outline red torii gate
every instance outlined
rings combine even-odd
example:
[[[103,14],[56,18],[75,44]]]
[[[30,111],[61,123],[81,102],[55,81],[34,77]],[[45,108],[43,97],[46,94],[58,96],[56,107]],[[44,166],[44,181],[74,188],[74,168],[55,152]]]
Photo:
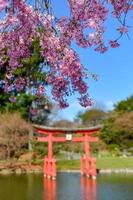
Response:
[[[44,158],[44,176],[48,178],[56,179],[56,160],[53,156],[53,143],[56,142],[65,142],[69,141],[74,142],[83,142],[84,144],[85,155],[80,159],[81,163],[81,175],[86,175],[88,178],[91,177],[94,179],[96,178],[96,158],[92,158],[90,154],[90,142],[98,142],[98,137],[94,137],[97,132],[101,129],[101,126],[92,127],[88,128],[60,128],[48,127],[44,126],[34,125],[35,131],[38,133],[43,135],[42,137],[38,137],[37,140],[40,142],[48,142],[48,156]],[[79,134],[83,136],[79,136],[73,137],[72,135],[75,134]],[[59,135],[63,135],[63,137],[57,136]]]

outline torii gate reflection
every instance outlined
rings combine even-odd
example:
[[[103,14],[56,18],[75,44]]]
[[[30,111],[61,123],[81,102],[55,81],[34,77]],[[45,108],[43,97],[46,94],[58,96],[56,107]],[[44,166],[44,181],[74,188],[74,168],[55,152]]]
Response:
[[[81,199],[86,200],[96,200],[97,198],[97,184],[95,179],[86,179],[83,175],[81,178],[81,190],[79,187],[79,191],[81,191],[80,195]],[[56,181],[52,181],[49,179],[45,179],[44,177],[44,194],[43,199],[46,200],[58,200],[58,196],[57,183]],[[60,198],[62,198],[61,195]]]
[[[86,179],[85,177],[81,177],[81,195],[83,200],[97,200],[97,183],[95,179]]]
[[[81,175],[85,175],[89,178],[90,176],[92,179],[96,179],[96,158],[92,158],[90,154],[90,143],[93,142],[98,142],[98,138],[95,134],[101,129],[101,126],[92,127],[88,128],[79,128],[75,129],[61,128],[48,127],[44,126],[34,125],[35,131],[40,134],[44,136],[42,137],[38,137],[37,140],[41,142],[48,142],[48,156],[44,158],[44,177],[48,178],[48,179],[52,178],[53,180],[56,179],[56,160],[53,155],[53,143],[56,142],[65,142],[69,141],[74,142],[83,142],[84,144],[84,149],[85,153],[83,157],[82,156],[80,160],[81,162]],[[75,136],[75,137],[72,136],[76,135]]]
[[[57,200],[57,186],[56,181],[52,181],[49,179],[45,179],[44,177],[44,200]]]

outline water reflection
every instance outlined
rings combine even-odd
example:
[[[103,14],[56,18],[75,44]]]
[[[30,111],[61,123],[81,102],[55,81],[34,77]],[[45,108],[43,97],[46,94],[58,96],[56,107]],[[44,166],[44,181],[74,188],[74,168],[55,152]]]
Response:
[[[65,179],[65,184],[62,183],[64,182],[62,179],[62,181],[60,180],[62,184],[61,191],[60,190],[60,186],[58,183],[58,181],[54,181],[49,179],[44,178],[44,193],[43,200],[56,200],[77,199],[77,198],[81,200],[96,200],[97,198],[97,189],[96,180],[92,180],[88,178],[84,177],[81,177],[81,180],[79,180],[79,185],[80,189],[78,187],[78,191],[75,187],[76,182],[71,182],[70,184],[69,180],[67,183],[67,179]],[[78,179],[76,179],[80,176],[75,177],[75,181],[78,181]],[[67,193],[65,192],[66,190],[67,192]],[[75,192],[76,189],[76,194]],[[65,178],[67,177],[63,177]]]
[[[44,199],[42,200],[57,200],[56,183],[56,181],[54,180],[52,180],[44,178]]]
[[[97,180],[92,180],[85,177],[80,177],[80,173],[70,173],[72,174],[64,173],[58,173],[57,180],[55,181],[50,180],[46,179],[44,181],[42,174],[17,175],[11,174],[13,175],[0,175],[0,200],[133,200],[133,174],[124,174],[98,175]]]
[[[82,199],[85,200],[96,200],[97,198],[97,189],[96,180],[93,180],[85,177],[81,177],[81,185]]]

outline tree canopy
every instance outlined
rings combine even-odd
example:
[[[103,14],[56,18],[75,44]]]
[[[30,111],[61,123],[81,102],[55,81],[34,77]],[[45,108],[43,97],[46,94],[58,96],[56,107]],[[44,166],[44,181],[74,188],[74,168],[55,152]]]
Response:
[[[78,55],[72,47],[73,40],[79,46],[85,48],[92,48],[96,51],[102,53],[106,52],[110,47],[113,48],[119,47],[119,40],[125,33],[127,36],[130,28],[128,20],[133,10],[133,0],[92,0],[94,1],[86,0],[67,0],[70,11],[70,15],[59,18],[53,15],[54,11],[51,0],[35,0],[31,1],[19,0],[0,0],[0,13],[2,17],[0,19],[0,70],[5,71],[4,75],[0,80],[5,92],[15,91],[19,92],[21,91],[30,85],[34,88],[37,95],[46,95],[45,83],[47,82],[51,87],[51,92],[54,100],[58,102],[61,107],[65,107],[68,106],[67,97],[76,92],[80,93],[78,99],[81,105],[86,107],[92,104],[92,101],[88,93],[88,86],[85,79],[91,77],[97,80],[97,76],[90,73],[81,63]],[[104,41],[104,34],[106,33],[105,24],[109,17],[118,21],[118,26],[117,31],[118,35],[116,38],[112,38],[108,41]],[[41,61],[39,65],[36,66],[36,57],[32,57],[37,48],[32,48],[37,39],[38,46],[38,55]],[[42,74],[40,82],[36,77],[37,71],[46,73],[46,77]],[[30,66],[28,64],[31,57],[33,61]]]
[[[82,113],[79,113],[76,118],[77,120],[79,119],[83,125],[90,126],[95,126],[103,123],[103,120],[107,117],[107,113],[102,110],[94,108],[89,110],[88,110]]]
[[[115,105],[115,111],[120,112],[133,112],[133,95],[129,97],[125,100],[120,101],[120,102]]]
[[[114,111],[110,113],[108,117],[104,122],[104,126],[102,130],[100,135],[102,140],[108,145],[111,147],[115,147],[115,146],[121,149],[121,150],[133,148],[133,109],[132,111],[133,105],[133,95],[125,100],[123,100],[116,104],[115,107]]]
[[[12,113],[19,112],[22,118],[28,121],[39,124],[43,124],[43,125],[47,123],[50,115],[51,114],[52,104],[49,102],[48,104],[45,97],[43,97],[38,101],[36,100],[36,96],[34,95],[22,93],[16,97],[15,102],[10,101],[9,99],[14,97],[9,95],[11,94],[5,94],[1,93],[0,96],[0,113]]]
[[[116,114],[118,113],[111,113],[109,117],[105,122],[103,130],[101,132],[101,139],[108,145],[113,148],[116,147],[122,150],[129,149],[129,148],[133,148],[133,112],[129,112],[131,113]]]

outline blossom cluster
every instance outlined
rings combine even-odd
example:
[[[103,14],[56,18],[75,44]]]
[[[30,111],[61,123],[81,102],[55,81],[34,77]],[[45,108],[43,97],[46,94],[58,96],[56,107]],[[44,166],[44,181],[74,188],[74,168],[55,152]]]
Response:
[[[72,42],[75,41],[81,47],[94,47],[95,51],[102,53],[108,50],[108,46],[105,45],[104,38],[105,29],[104,25],[110,13],[108,6],[110,3],[112,11],[111,15],[121,23],[117,30],[119,32],[120,36],[124,34],[128,34],[129,29],[125,22],[128,12],[133,10],[133,1],[129,0],[104,0],[106,1],[98,0],[68,0],[71,14],[70,17],[62,17],[59,19],[54,20],[54,17],[46,9],[46,13],[41,12],[39,9],[35,9],[23,0],[0,0],[0,12],[3,12],[3,17],[0,21],[0,69],[6,67],[6,73],[3,81],[4,83],[4,88],[5,92],[11,92],[14,88],[19,92],[27,87],[27,77],[15,76],[14,73],[16,69],[23,68],[23,61],[31,57],[30,48],[33,41],[37,38],[39,38],[41,55],[47,62],[49,66],[49,70],[47,73],[47,81],[50,86],[51,84],[51,92],[54,100],[58,102],[61,107],[68,107],[67,97],[77,91],[80,94],[79,101],[82,106],[89,106],[93,103],[88,94],[88,87],[85,81],[85,76],[84,67],[81,62],[78,55],[71,46]],[[109,46],[113,48],[119,47],[118,39],[111,39],[109,42]],[[45,93],[44,85],[41,83],[37,91],[37,96]],[[89,33],[87,35],[87,29]],[[33,81],[33,87],[34,85],[34,79]]]

